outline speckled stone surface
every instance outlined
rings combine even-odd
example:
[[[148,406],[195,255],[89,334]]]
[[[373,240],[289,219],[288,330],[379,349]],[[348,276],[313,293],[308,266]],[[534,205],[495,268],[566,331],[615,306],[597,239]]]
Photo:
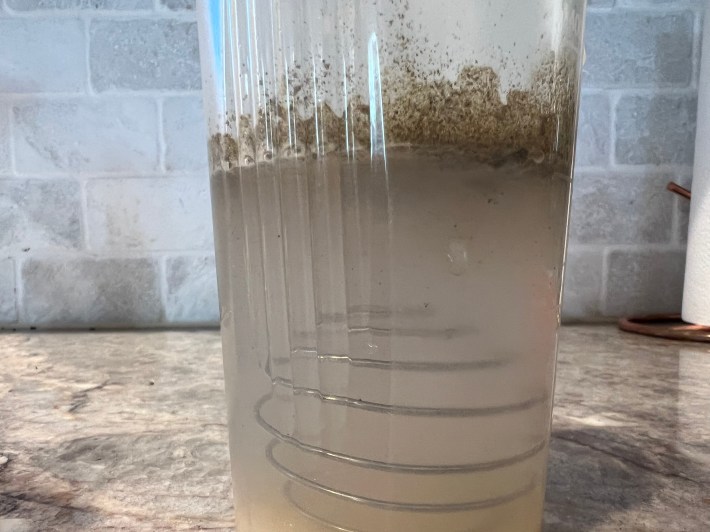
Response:
[[[102,530],[231,530],[232,513],[219,337],[216,331],[184,332],[16,333],[1,335],[0,353],[0,532]],[[710,529],[710,348],[702,345],[667,342],[623,334],[608,326],[564,328],[561,340],[545,526],[546,532],[613,531],[703,532]]]

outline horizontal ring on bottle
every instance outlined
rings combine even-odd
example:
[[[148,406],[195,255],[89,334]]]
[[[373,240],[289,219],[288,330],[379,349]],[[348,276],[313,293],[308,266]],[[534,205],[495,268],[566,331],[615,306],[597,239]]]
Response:
[[[329,450],[303,442],[292,436],[283,433],[266,421],[260,414],[260,409],[271,396],[265,396],[255,406],[255,416],[258,424],[265,430],[280,440],[295,446],[304,451],[314,453],[357,466],[386,471],[394,471],[417,474],[440,474],[463,473],[478,471],[489,471],[512,465],[532,457],[539,453],[545,448],[547,441],[546,438],[523,452],[510,457],[492,461],[462,464],[430,465],[395,463],[373,460]]]
[[[535,488],[536,482],[532,481],[521,489],[506,495],[489,499],[447,504],[407,503],[378,500],[333,489],[311,480],[282,467],[278,462],[269,457],[273,466],[287,477],[297,483],[317,491],[354,502],[386,510],[418,512],[457,512],[477,510],[495,507],[511,502],[525,495]]]
[[[322,362],[344,363],[354,367],[360,367],[378,369],[413,371],[452,371],[452,372],[470,369],[489,369],[503,367],[511,363],[511,358],[501,358],[470,361],[435,362],[424,362],[381,360],[376,359],[351,357],[347,355],[325,354],[318,353],[314,350],[302,348],[293,352],[294,359],[303,358],[307,358]],[[277,365],[290,365],[295,360],[287,357],[283,357],[270,360]]]
[[[443,408],[413,407],[401,405],[389,405],[337,395],[325,394],[318,390],[310,388],[294,386],[292,381],[277,377],[272,379],[272,384],[290,388],[294,395],[304,395],[314,397],[325,403],[355,408],[372,412],[397,415],[435,417],[478,417],[504,414],[526,410],[542,403],[548,399],[548,395],[543,395],[515,403],[505,405],[475,408]]]

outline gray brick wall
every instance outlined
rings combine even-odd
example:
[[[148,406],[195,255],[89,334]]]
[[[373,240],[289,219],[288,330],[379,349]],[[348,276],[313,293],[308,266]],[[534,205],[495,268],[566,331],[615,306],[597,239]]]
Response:
[[[567,273],[563,316],[574,321],[604,319],[630,314],[680,311],[688,212],[687,202],[666,192],[665,186],[671,179],[689,187],[692,173],[698,69],[704,1],[700,0],[589,0],[586,36],[587,61],[585,65]]]
[[[194,0],[0,0],[0,207],[0,327],[141,326],[212,324],[219,322],[206,173],[205,131],[200,99]],[[689,185],[691,175],[702,0],[589,0],[585,71],[564,312],[569,320],[603,319],[621,314],[679,310],[688,212],[687,204],[663,190],[670,179]]]

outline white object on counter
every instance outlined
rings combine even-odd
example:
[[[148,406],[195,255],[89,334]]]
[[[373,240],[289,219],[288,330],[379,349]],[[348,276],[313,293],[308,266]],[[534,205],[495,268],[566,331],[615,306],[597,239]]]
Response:
[[[699,86],[696,142],[691,208],[688,238],[688,245],[682,313],[683,321],[710,327],[710,25],[705,25]],[[710,7],[710,0],[705,4]]]

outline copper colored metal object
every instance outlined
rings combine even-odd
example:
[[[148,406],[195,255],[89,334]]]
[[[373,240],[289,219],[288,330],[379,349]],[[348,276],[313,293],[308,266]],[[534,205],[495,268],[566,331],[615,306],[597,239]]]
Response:
[[[689,200],[691,199],[691,191],[681,186],[674,182],[670,182],[667,186],[667,190],[675,193]]]
[[[701,326],[687,323],[683,321],[680,314],[666,314],[638,317],[620,318],[618,327],[623,331],[656,337],[683,341],[710,342],[710,327]],[[691,199],[691,191],[671,181],[667,186],[668,190],[689,200]]]
[[[623,318],[619,320],[619,328],[624,331],[643,335],[676,340],[703,342],[710,343],[710,327],[701,326],[687,323],[682,320],[680,314],[668,314],[664,315],[655,315],[640,317]]]

